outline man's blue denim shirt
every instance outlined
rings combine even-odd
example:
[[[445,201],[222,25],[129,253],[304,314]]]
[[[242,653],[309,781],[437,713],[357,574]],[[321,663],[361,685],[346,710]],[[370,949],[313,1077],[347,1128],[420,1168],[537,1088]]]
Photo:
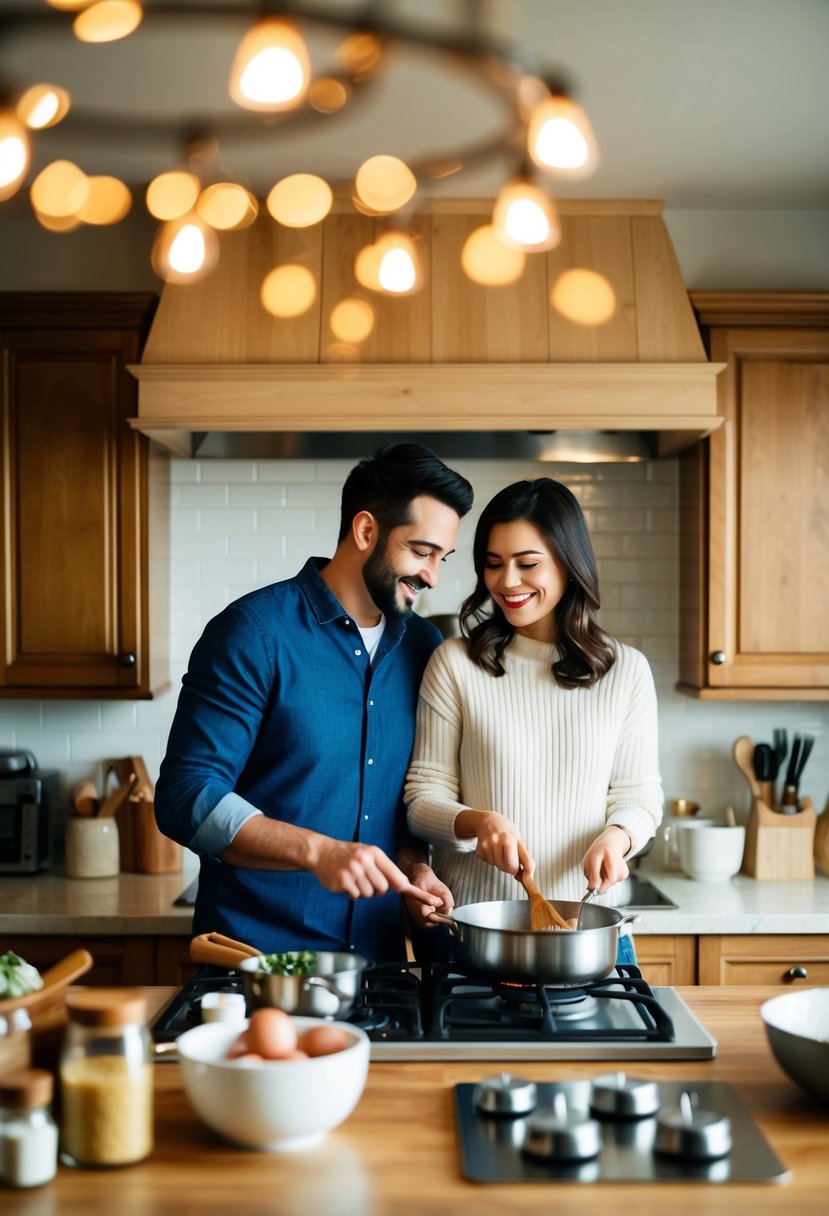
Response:
[[[246,820],[257,812],[340,839],[377,845],[393,859],[406,833],[402,791],[413,742],[417,696],[424,667],[441,638],[434,625],[420,617],[388,621],[371,667],[358,629],[319,576],[326,559],[311,558],[296,577],[246,594],[210,621],[190,657],[156,790],[155,812],[161,831],[202,856],[193,932],[221,931],[268,953],[300,948],[352,950],[373,960],[404,958],[399,896],[394,894],[355,901],[327,890],[308,872],[243,869],[220,862],[218,856]]]

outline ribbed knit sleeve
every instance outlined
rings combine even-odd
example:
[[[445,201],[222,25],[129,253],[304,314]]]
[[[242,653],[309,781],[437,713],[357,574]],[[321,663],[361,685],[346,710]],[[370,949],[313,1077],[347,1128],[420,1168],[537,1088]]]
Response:
[[[499,811],[513,820],[537,864],[537,880],[544,893],[560,898],[578,899],[586,890],[580,862],[589,845],[609,822],[626,828],[639,850],[653,834],[661,818],[663,799],[658,767],[657,705],[652,676],[644,655],[617,642],[615,666],[591,689],[561,690],[551,675],[555,647],[514,636],[504,656],[505,676],[493,677],[469,661],[463,639],[448,640],[434,654],[425,673],[418,706],[416,739],[405,791],[411,831],[433,845],[433,866],[453,892],[457,904],[519,897],[515,880],[474,857],[475,840],[459,841],[454,834],[454,817],[465,808]]]

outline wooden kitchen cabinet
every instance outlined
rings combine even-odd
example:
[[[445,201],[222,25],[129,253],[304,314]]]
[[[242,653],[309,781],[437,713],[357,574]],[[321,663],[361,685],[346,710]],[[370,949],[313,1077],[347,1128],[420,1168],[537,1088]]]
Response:
[[[696,937],[692,935],[673,936],[669,935],[635,935],[635,947],[638,964],[646,981],[651,986],[691,985],[696,983]]]
[[[156,296],[140,293],[1,293],[0,298],[0,341],[3,361],[0,434],[5,489],[0,504],[4,557],[0,601],[0,697],[145,698],[165,682],[163,643],[167,630],[163,576],[154,587],[150,614],[150,531],[166,529],[166,458],[151,452],[147,438],[129,427],[127,419],[136,413],[137,385],[126,366],[139,360],[156,304]]]
[[[100,935],[5,935],[2,939],[2,950],[11,950],[43,972],[80,947],[88,950],[94,959],[93,968],[84,976],[83,983],[99,986],[167,985],[180,987],[197,969],[189,958],[190,937],[176,937],[141,935]]]
[[[782,987],[799,984],[807,987],[829,985],[829,939],[824,935],[706,935],[699,938],[698,961],[698,981],[700,985],[778,985]]]
[[[754,293],[700,292],[690,294],[705,335],[711,360],[727,364],[717,383],[723,426],[681,456],[681,556],[680,691],[708,699],[826,700],[829,696],[829,530],[829,478],[829,293]]]

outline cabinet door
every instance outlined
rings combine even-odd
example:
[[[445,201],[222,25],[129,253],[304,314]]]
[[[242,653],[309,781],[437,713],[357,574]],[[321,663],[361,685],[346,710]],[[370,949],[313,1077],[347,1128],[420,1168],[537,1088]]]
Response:
[[[789,985],[812,986],[829,984],[829,940],[823,935],[760,935],[710,936],[706,935],[699,938],[699,984],[704,985]]]
[[[695,629],[692,596],[682,621],[681,681],[705,696],[741,699],[825,699],[829,693],[829,614],[824,610],[829,594],[829,478],[829,301],[825,323],[798,326],[796,317],[778,326],[763,325],[762,301],[755,315],[742,316],[740,325],[712,327],[710,334],[711,360],[727,363],[718,383],[724,426],[709,438],[707,463],[697,450],[682,459],[682,518],[683,570],[699,572],[702,595]],[[694,498],[700,500],[708,530],[694,528]],[[716,318],[716,305],[702,311]]]
[[[3,575],[0,687],[2,695],[73,696],[117,694],[134,695],[148,691],[147,493],[148,441],[126,423],[135,412],[135,382],[125,368],[137,360],[149,315],[148,305],[130,307],[130,320],[100,307],[84,315],[84,305],[42,307],[42,317],[33,302],[41,297],[4,298],[0,304],[4,361],[2,404],[2,454],[7,488],[1,508],[5,555]]]
[[[696,939],[693,935],[681,936],[649,935],[635,935],[635,945],[637,960],[644,978],[650,986],[694,985],[696,981]]]

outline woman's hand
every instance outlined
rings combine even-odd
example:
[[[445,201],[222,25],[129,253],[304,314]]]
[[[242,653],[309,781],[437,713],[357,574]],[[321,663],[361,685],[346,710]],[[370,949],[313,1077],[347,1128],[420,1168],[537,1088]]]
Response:
[[[440,899],[440,904],[433,907],[409,895],[404,895],[405,904],[414,928],[435,928],[438,922],[431,919],[430,912],[437,911],[447,915],[454,906],[454,899],[450,890],[438,877],[427,862],[420,861],[407,865],[401,860],[401,867],[408,876],[413,886],[431,896]]]
[[[590,846],[583,859],[583,871],[590,890],[598,889],[602,895],[610,887],[628,877],[629,870],[624,858],[634,845],[626,829],[613,825],[604,830]]]
[[[457,815],[454,822],[456,836],[461,839],[477,837],[476,857],[496,868],[517,878],[522,869],[532,876],[535,866],[534,859],[529,855],[521,839],[516,826],[510,819],[494,811],[464,810]]]

